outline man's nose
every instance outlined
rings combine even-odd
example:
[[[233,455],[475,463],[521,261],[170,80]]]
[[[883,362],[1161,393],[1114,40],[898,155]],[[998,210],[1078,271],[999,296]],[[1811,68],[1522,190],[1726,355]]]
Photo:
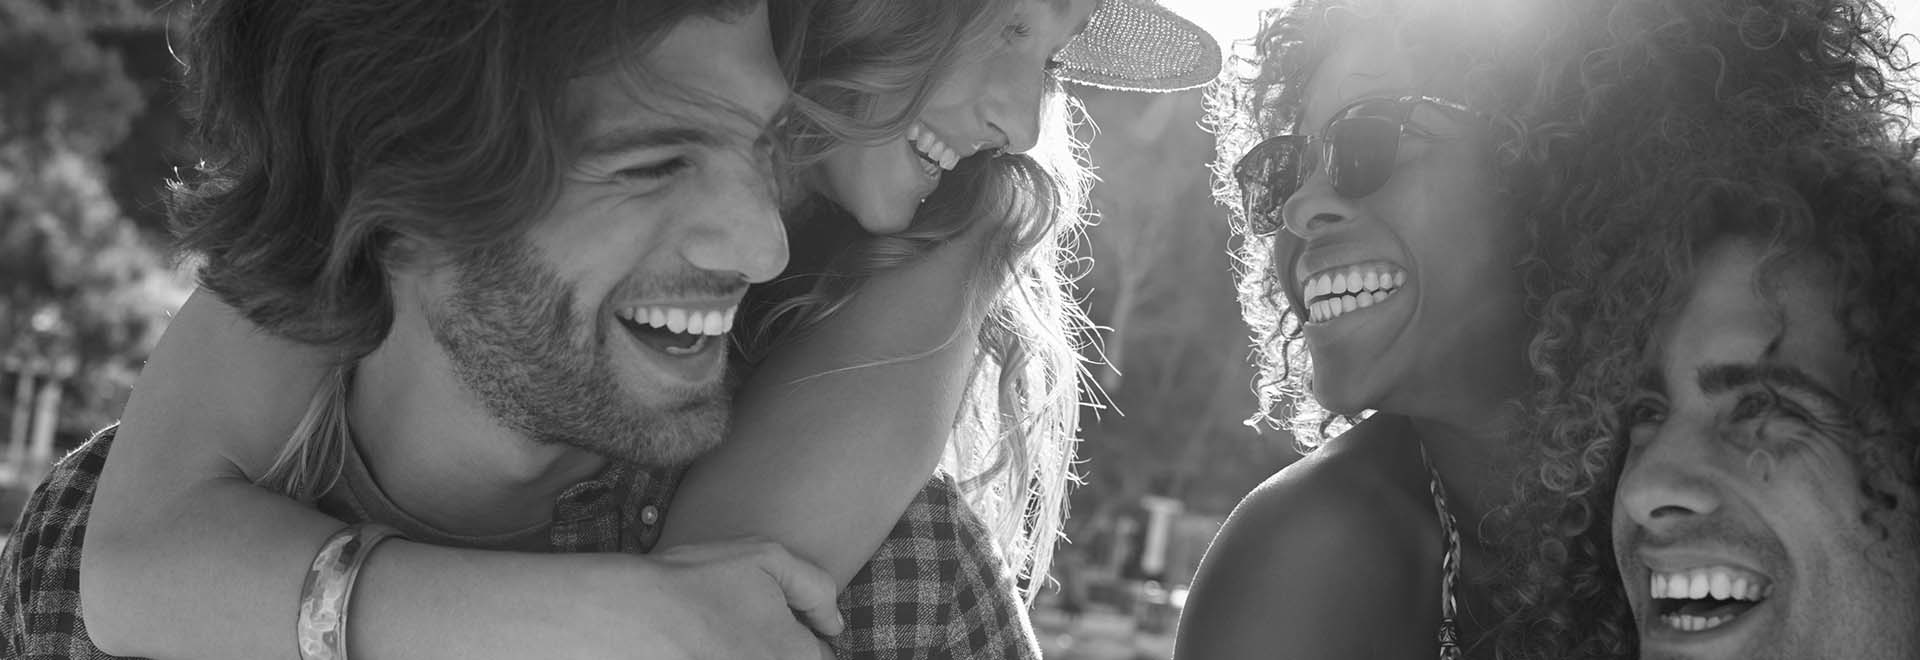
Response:
[[[682,244],[682,256],[694,267],[713,273],[736,273],[748,283],[765,282],[779,275],[787,265],[788,255],[785,228],[781,219],[778,186],[769,164],[743,165],[734,171],[724,174],[698,213],[703,216],[690,223]]]
[[[1721,504],[1720,489],[1711,471],[1705,443],[1697,433],[1681,428],[1661,429],[1649,441],[1630,455],[1617,485],[1616,502],[1637,524],[1656,535],[1696,517],[1715,513]]]

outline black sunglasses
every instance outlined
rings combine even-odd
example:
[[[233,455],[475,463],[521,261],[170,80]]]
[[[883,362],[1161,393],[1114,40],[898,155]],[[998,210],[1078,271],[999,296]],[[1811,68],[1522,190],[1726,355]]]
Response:
[[[1378,191],[1389,179],[1397,163],[1400,137],[1406,130],[1413,109],[1423,103],[1480,117],[1485,116],[1459,103],[1433,97],[1416,95],[1396,98],[1367,99],[1356,102],[1336,113],[1321,135],[1283,135],[1264,140],[1248,151],[1234,166],[1233,173],[1240,190],[1243,208],[1251,230],[1258,235],[1278,232],[1283,224],[1279,207],[1304,184],[1316,169],[1326,168],[1335,192],[1348,199],[1359,199]]]

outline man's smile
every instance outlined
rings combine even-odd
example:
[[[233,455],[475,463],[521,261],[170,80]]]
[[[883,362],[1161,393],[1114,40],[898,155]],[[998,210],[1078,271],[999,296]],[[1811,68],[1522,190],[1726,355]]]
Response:
[[[737,302],[730,301],[726,304],[644,305],[619,308],[613,313],[618,324],[633,341],[638,353],[650,366],[649,370],[681,386],[700,386],[714,382],[721,376],[728,336],[737,315]]]
[[[1772,581],[1767,575],[1728,565],[1713,565],[1675,571],[1651,571],[1649,575],[1649,596],[1654,607],[1652,624],[1656,623],[1671,629],[1687,632],[1712,630],[1732,621],[1765,600],[1774,587]]]

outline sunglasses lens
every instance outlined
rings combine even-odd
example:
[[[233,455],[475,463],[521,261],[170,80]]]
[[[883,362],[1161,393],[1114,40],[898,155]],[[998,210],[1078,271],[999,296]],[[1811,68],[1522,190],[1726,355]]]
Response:
[[[1329,128],[1329,138],[1332,144],[1332,181],[1336,192],[1347,199],[1359,199],[1377,191],[1388,179],[1392,173],[1398,157],[1399,123],[1391,119],[1380,117],[1353,117],[1336,121]]]
[[[1242,197],[1243,209],[1251,230],[1257,234],[1266,234],[1278,231],[1281,224],[1280,206],[1298,189],[1304,170],[1301,156],[1305,140],[1289,136],[1271,139],[1259,144],[1235,165],[1235,175]]]

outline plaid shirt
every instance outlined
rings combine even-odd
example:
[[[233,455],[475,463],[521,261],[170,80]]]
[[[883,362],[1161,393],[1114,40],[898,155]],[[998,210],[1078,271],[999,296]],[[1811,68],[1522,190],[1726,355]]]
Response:
[[[833,642],[840,658],[1039,658],[1037,642],[1008,571],[983,524],[967,506],[951,478],[941,474],[921,490],[878,551],[839,598],[848,626]],[[86,660],[114,658],[93,647],[81,616],[78,577],[80,554],[94,490],[115,431],[110,427],[59,462],[33,495],[18,521],[0,567],[0,658],[31,660],[63,658]],[[556,504],[555,522],[548,531],[550,545],[559,552],[619,550],[645,552],[652,547],[677,475],[617,467],[568,490]],[[351,516],[357,507],[330,506],[334,514]]]

